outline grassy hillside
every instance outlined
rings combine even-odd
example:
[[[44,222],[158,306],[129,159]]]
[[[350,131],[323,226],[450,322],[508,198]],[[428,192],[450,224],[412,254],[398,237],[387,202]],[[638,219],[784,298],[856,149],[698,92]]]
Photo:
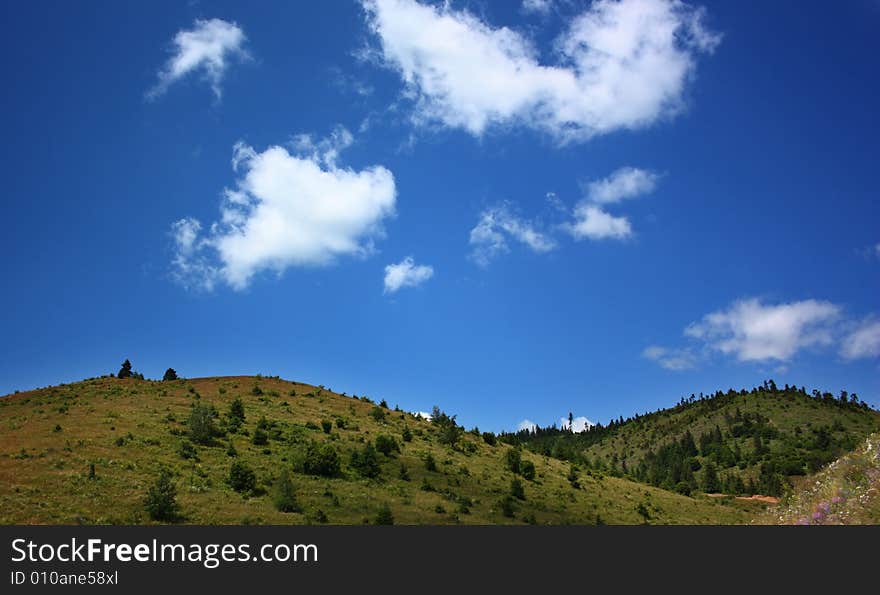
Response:
[[[443,424],[379,406],[364,398],[348,397],[317,387],[266,377],[223,377],[162,382],[107,377],[0,397],[0,523],[107,524],[153,522],[143,502],[166,469],[180,509],[173,522],[208,524],[272,523],[320,523],[355,524],[391,520],[397,523],[555,523],[745,523],[753,518],[761,504],[688,497],[594,471],[577,471],[564,461],[524,451],[518,466],[511,446]],[[512,494],[515,478],[522,487],[522,499]],[[389,454],[374,451],[379,436],[378,444]]]
[[[759,516],[757,524],[788,524],[809,525],[880,524],[880,434],[872,434],[854,451],[829,465],[817,474],[799,483],[795,490],[776,507]]]
[[[502,437],[512,442],[523,441],[532,451],[575,461],[592,468],[684,493],[699,491],[781,496],[791,487],[794,478],[816,472],[826,464],[852,449],[869,434],[880,429],[880,414],[846,394],[836,397],[828,393],[810,395],[803,389],[785,387],[780,390],[771,382],[762,387],[747,391],[720,393],[707,397],[684,399],[675,407],[623,420],[578,435],[553,428]]]

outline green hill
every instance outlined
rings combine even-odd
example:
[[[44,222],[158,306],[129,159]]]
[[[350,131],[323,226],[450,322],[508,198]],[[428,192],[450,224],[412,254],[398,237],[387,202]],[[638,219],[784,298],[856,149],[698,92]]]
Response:
[[[788,491],[796,478],[813,473],[855,447],[869,434],[880,429],[880,414],[844,391],[839,396],[787,386],[780,390],[770,381],[758,388],[683,399],[674,407],[617,421],[577,434],[555,428],[506,435],[501,438],[512,443],[524,443],[530,451],[573,461],[583,466],[685,494],[696,492],[780,496]]]
[[[216,524],[268,523],[272,524],[396,522],[400,524],[603,523],[747,523],[762,508],[760,503],[688,497],[592,469],[574,470],[570,463],[498,442],[493,435],[465,431],[439,410],[432,422],[362,398],[340,395],[323,388],[268,377],[228,377],[165,381],[106,377],[0,397],[0,524],[144,524],[164,520],[181,523]],[[862,412],[852,411],[853,422],[869,418]]]

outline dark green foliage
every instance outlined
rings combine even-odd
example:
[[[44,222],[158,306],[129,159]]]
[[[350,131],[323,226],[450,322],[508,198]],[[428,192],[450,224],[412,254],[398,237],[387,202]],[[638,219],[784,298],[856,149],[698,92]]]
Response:
[[[333,477],[338,475],[340,470],[340,459],[338,453],[332,444],[321,444],[311,441],[295,453],[294,458],[294,467],[301,472],[310,475],[329,477]]]
[[[388,409],[388,405],[385,399],[382,399],[379,404],[379,407],[381,407],[385,409]]]
[[[527,480],[531,481],[535,479],[536,470],[535,466],[533,462],[529,460],[523,460],[520,466],[520,472],[523,477]]]
[[[88,477],[91,481],[97,478],[95,465],[94,463],[90,463],[89,468],[89,472]]]
[[[227,456],[232,457],[237,457],[238,453],[232,441],[230,441],[226,452]]]
[[[322,419],[321,424],[322,429],[325,434],[329,434],[331,432],[333,423],[329,420],[323,420]]]
[[[256,446],[264,446],[268,444],[268,435],[261,427],[257,427],[254,432],[251,439],[252,444]]]
[[[716,466],[711,460],[704,465],[701,486],[702,490],[707,493],[714,493],[720,491],[720,484]]]
[[[432,408],[431,423],[439,428],[438,441],[442,444],[455,448],[464,431],[462,427],[458,426],[456,422],[456,416],[450,416],[445,413],[436,406]]]
[[[120,371],[116,374],[118,378],[123,379],[130,378],[132,375],[132,363],[127,359],[122,363]]]
[[[567,479],[572,487],[575,489],[579,489],[580,487],[578,472],[577,468],[573,465],[571,465],[567,477]]]
[[[499,503],[500,508],[502,515],[506,518],[515,518],[515,502],[514,498],[508,495],[501,499]]]
[[[378,406],[374,406],[370,412],[370,416],[378,423],[384,423],[386,415],[385,410]]]
[[[410,481],[410,476],[407,467],[403,464],[401,463],[399,470],[399,479],[400,479],[404,481]]]
[[[495,434],[491,432],[483,432],[482,435],[484,442],[490,446],[495,446],[497,442]]]
[[[650,512],[644,503],[640,503],[636,508],[636,512],[643,518],[643,521],[646,525],[651,518]]]
[[[402,432],[401,438],[402,437],[402,442],[411,442],[413,438],[413,434],[411,430],[410,430],[408,426],[405,426]]]
[[[510,448],[505,454],[505,464],[506,468],[515,474],[519,474],[521,471],[522,458],[521,457],[521,451],[517,448]]]
[[[166,469],[162,469],[154,484],[150,487],[144,500],[144,505],[151,519],[162,522],[174,522],[180,518],[180,512],[176,497],[177,493],[174,485],[172,476],[170,471]]]
[[[394,525],[394,517],[391,509],[389,505],[385,502],[379,510],[374,520],[374,524],[379,525]]]
[[[165,372],[163,377],[163,381],[173,381],[178,379],[178,376],[176,372],[173,368],[168,368]]]
[[[186,440],[181,443],[178,452],[181,457],[186,460],[192,459],[194,460],[198,460],[198,454],[196,449],[194,445],[190,441]]]
[[[296,498],[295,490],[289,472],[285,469],[283,469],[275,486],[274,500],[274,504],[277,510],[285,513],[300,512],[301,509]]]
[[[53,432],[58,433],[62,431],[62,426],[61,428],[60,424],[56,424],[55,429],[54,427]]]
[[[195,403],[192,408],[187,423],[189,437],[194,443],[206,445],[213,443],[214,438],[220,434],[214,420],[217,415],[216,410],[211,406]]]
[[[524,487],[522,483],[518,478],[514,478],[511,482],[510,495],[515,498],[521,500],[525,500],[525,494]]]
[[[436,462],[432,454],[428,453],[424,458],[425,468],[427,471],[436,472],[437,470]]]
[[[261,388],[257,385],[256,385],[251,389],[251,394],[255,396],[262,396],[263,392]]]
[[[231,488],[239,493],[248,494],[252,493],[256,487],[256,477],[254,472],[244,461],[234,461],[230,467],[228,482]]]
[[[343,418],[341,417],[337,417],[335,421],[336,425],[338,429],[345,429],[347,425],[347,421]]]
[[[236,397],[230,404],[226,417],[226,424],[227,430],[234,433],[238,431],[245,421],[245,412],[243,403],[240,397]]]
[[[377,452],[373,445],[368,443],[363,448],[355,450],[351,453],[350,465],[361,477],[371,478],[379,477],[381,470]]]
[[[375,442],[376,450],[386,456],[392,456],[392,452],[400,452],[400,448],[395,438],[392,436],[381,434],[376,437]]]

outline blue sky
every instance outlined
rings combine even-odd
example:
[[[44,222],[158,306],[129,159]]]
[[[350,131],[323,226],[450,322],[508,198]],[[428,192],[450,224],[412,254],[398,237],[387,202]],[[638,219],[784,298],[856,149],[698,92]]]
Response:
[[[756,385],[766,379],[835,391],[844,388],[880,407],[880,208],[877,203],[879,6],[876,2],[671,3],[664,0],[418,3],[414,0],[340,1],[322,3],[6,3],[0,10],[10,29],[0,42],[7,80],[3,90],[3,266],[1,393],[115,372],[125,357],[150,378],[172,366],[185,377],[264,373],[385,399],[411,411],[439,405],[470,427],[512,430],[525,419],[547,426],[570,412],[597,422],[671,405],[682,395]]]

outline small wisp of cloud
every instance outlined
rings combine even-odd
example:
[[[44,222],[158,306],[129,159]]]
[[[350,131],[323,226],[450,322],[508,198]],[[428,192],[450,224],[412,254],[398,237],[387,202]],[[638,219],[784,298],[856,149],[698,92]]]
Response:
[[[388,294],[392,294],[406,287],[416,287],[433,277],[434,273],[433,267],[426,265],[417,265],[412,257],[406,257],[401,262],[394,264],[390,264],[385,267],[384,282],[384,288],[383,293]]]

